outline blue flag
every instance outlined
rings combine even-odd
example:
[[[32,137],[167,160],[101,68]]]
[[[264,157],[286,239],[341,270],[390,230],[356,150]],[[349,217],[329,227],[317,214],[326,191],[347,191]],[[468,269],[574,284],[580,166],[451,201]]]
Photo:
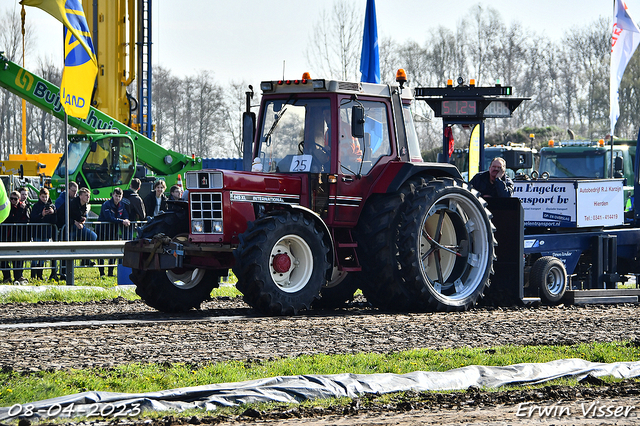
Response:
[[[360,70],[362,74],[361,78],[361,82],[374,83],[380,83],[380,70],[376,16],[374,0],[367,0],[362,48]]]

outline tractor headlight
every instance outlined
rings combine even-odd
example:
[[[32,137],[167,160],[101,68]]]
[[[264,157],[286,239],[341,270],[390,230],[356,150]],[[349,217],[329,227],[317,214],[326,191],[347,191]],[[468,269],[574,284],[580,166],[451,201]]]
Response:
[[[222,233],[223,226],[221,221],[214,221],[212,224],[212,232],[215,233]]]
[[[204,222],[201,220],[192,220],[192,233],[196,234],[197,233],[204,233]]]

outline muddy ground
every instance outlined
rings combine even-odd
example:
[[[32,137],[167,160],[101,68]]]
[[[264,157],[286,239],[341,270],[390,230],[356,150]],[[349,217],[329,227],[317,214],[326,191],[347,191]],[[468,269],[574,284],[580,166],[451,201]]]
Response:
[[[364,299],[359,299],[342,310],[313,312],[293,317],[261,317],[238,298],[219,298],[203,305],[202,310],[185,315],[172,316],[177,322],[165,321],[168,317],[149,308],[141,302],[132,302],[121,299],[96,303],[73,304],[53,303],[0,305],[0,369],[27,372],[76,368],[109,367],[132,362],[180,362],[196,366],[213,361],[242,360],[252,363],[263,360],[307,354],[337,354],[367,352],[385,353],[415,348],[489,347],[503,345],[568,345],[584,342],[630,341],[632,345],[640,344],[640,305],[569,306],[526,308],[483,308],[461,313],[387,313],[370,308]],[[399,396],[393,403],[381,403],[375,396],[359,398],[348,405],[319,409],[287,409],[270,412],[247,411],[243,416],[227,418],[209,414],[190,419],[169,416],[153,423],[165,425],[182,423],[277,424],[295,425],[301,424],[371,425],[388,424],[631,424],[639,422],[635,408],[626,416],[586,416],[583,411],[595,402],[604,406],[640,406],[640,384],[633,380],[610,386],[599,386],[597,379],[595,386],[555,387],[506,393],[470,391],[447,395],[418,393]],[[555,416],[520,416],[524,407],[554,405],[559,407]],[[64,323],[63,327],[41,327],[42,323]],[[21,324],[21,328],[6,328],[10,324]]]

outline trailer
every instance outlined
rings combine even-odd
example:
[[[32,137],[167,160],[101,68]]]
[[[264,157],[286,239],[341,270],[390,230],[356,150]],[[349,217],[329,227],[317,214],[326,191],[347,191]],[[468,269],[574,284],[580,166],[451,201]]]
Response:
[[[519,303],[575,304],[596,303],[637,303],[640,293],[635,278],[640,272],[640,211],[632,201],[638,185],[638,159],[635,154],[637,146],[616,146],[613,179],[595,167],[598,163],[604,171],[611,159],[605,146],[588,147],[600,162],[569,165],[560,161],[578,149],[584,158],[586,148],[566,143],[571,148],[543,148],[546,161],[541,160],[540,173],[522,174],[514,178],[514,198],[486,198],[492,222],[495,227],[496,253],[490,285],[485,294],[484,302],[500,305]],[[436,116],[443,118],[443,160],[448,161],[447,127],[453,125],[480,125],[480,141],[483,137],[485,118],[508,118],[524,98],[500,97],[500,88],[478,88],[471,82],[467,85],[460,79],[455,87],[450,81],[445,88],[416,88],[416,99],[427,101]],[[521,151],[517,157],[523,163],[532,164],[532,152]],[[484,145],[480,143],[479,170],[484,170]],[[556,168],[566,171],[562,174],[555,173]]]

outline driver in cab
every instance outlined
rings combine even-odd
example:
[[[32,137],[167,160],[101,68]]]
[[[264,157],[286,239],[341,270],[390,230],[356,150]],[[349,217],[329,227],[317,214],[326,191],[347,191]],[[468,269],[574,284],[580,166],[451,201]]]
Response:
[[[359,140],[352,136],[351,127],[350,123],[342,118],[340,128],[340,136],[339,145],[341,169],[342,172],[358,173],[362,162],[362,149],[361,151]]]

